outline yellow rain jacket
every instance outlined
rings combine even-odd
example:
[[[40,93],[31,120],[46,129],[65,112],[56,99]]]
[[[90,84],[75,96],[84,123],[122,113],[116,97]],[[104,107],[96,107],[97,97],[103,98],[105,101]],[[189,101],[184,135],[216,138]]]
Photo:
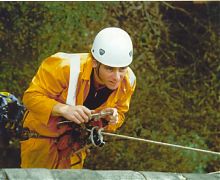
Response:
[[[30,130],[36,132],[43,136],[50,137],[52,138],[30,138],[27,140],[21,141],[21,168],[70,168],[73,163],[79,162],[80,158],[82,162],[72,167],[73,168],[82,168],[86,155],[85,151],[82,151],[80,157],[75,154],[71,154],[71,159],[70,156],[71,148],[66,146],[69,137],[63,138],[58,143],[57,141],[58,137],[62,135],[68,128],[67,126],[57,129],[57,123],[60,119],[60,117],[51,116],[52,107],[58,103],[65,103],[66,101],[69,83],[70,69],[70,59],[59,58],[58,53],[43,61],[32,81],[29,87],[25,92],[23,98],[23,102],[28,111],[27,112],[24,121],[24,127],[26,127]],[[136,79],[135,76],[129,67],[128,71],[124,79],[119,86],[109,97],[106,102],[96,109],[98,111],[104,108],[109,107],[117,108],[119,115],[119,122],[115,125],[108,125],[107,130],[110,131],[114,131],[121,126],[124,120],[124,113],[128,111],[131,96],[134,91],[136,83]],[[89,92],[90,86],[90,77],[92,70],[92,55],[89,53],[77,54],[80,55],[80,71],[76,91],[76,105],[82,105]]]

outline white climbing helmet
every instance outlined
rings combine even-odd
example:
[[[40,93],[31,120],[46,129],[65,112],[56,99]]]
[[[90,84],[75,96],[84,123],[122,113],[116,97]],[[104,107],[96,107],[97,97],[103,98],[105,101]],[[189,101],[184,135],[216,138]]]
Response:
[[[133,56],[133,47],[131,39],[127,32],[119,28],[115,27],[110,27],[102,30],[97,34],[94,40],[91,52],[94,58],[101,63],[108,66],[115,67],[123,67],[127,66],[132,62]]]

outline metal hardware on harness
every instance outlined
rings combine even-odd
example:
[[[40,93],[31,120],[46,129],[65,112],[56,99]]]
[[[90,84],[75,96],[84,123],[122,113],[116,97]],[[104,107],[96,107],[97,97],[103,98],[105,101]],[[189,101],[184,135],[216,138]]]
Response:
[[[100,111],[102,112],[96,113],[91,115],[90,120],[94,119],[95,121],[99,119],[107,116],[108,115],[113,115],[113,112],[104,112]]]
[[[95,113],[91,115],[90,120],[94,120],[95,121],[99,120],[99,119],[104,117],[108,115],[112,115],[114,113],[112,112],[98,112],[100,113]],[[75,122],[68,120],[63,120],[65,121],[61,121],[57,123],[57,125],[58,129],[61,125],[66,125],[70,124],[75,123]]]
[[[102,133],[103,129],[104,128],[94,127],[90,130],[91,129],[87,129],[88,132],[89,130],[90,134],[89,139],[94,146],[96,147],[100,147],[104,146],[105,142],[103,141],[103,137],[101,133]]]

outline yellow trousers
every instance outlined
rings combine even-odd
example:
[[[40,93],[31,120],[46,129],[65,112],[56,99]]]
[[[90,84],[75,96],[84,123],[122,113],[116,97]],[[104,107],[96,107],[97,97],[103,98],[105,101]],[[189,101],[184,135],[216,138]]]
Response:
[[[86,152],[84,150],[80,152],[78,153],[80,154],[73,154],[72,152],[72,148],[68,146],[64,145],[64,146],[57,144],[55,139],[53,138],[30,138],[30,139],[23,141],[19,142],[21,143],[21,168],[39,168],[60,169],[67,169],[72,168],[77,169],[81,169],[83,168],[83,164],[86,156]],[[74,167],[70,165],[75,164]]]

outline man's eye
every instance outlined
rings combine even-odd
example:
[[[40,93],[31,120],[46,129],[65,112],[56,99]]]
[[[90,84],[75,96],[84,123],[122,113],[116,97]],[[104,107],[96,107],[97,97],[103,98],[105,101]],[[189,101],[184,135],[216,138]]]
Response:
[[[107,71],[108,70],[113,71],[113,68],[108,66],[106,66]]]
[[[122,67],[121,66],[120,71],[124,71],[128,68],[126,67]]]

